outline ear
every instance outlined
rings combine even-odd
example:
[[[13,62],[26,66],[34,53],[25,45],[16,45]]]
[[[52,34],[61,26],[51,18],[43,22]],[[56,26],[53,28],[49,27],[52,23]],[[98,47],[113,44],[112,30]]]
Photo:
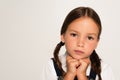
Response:
[[[64,43],[65,42],[64,37],[64,35],[61,35],[61,41]]]

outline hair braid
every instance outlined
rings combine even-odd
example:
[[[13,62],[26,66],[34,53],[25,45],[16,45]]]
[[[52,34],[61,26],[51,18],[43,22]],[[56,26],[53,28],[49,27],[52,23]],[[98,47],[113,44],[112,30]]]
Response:
[[[58,43],[54,51],[54,59],[57,64],[59,68],[62,72],[63,77],[65,75],[65,71],[62,69],[62,65],[59,59],[59,55],[58,57],[60,49],[64,44],[62,41],[59,43]]]
[[[94,50],[90,57],[92,69],[97,73],[95,74],[99,74],[98,75],[99,80],[102,80],[101,76],[100,72],[101,74],[101,60],[97,54],[95,50]]]

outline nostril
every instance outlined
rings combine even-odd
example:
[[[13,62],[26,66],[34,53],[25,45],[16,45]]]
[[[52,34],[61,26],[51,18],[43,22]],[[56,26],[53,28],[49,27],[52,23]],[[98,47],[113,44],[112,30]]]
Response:
[[[80,47],[84,47],[84,42],[78,42],[78,46]]]

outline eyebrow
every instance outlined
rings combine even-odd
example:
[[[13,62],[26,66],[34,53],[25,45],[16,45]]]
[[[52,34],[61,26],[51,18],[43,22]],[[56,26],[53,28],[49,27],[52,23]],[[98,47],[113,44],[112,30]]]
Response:
[[[70,29],[69,31],[74,31],[72,32],[80,33],[78,31]]]
[[[93,35],[97,36],[97,34],[95,33],[86,33],[89,35]]]

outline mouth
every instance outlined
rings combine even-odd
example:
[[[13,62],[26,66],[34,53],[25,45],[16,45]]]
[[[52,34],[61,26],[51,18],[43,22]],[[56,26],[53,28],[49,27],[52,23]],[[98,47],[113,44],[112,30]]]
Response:
[[[75,53],[79,55],[82,54],[84,54],[84,52],[80,50],[74,50]]]

